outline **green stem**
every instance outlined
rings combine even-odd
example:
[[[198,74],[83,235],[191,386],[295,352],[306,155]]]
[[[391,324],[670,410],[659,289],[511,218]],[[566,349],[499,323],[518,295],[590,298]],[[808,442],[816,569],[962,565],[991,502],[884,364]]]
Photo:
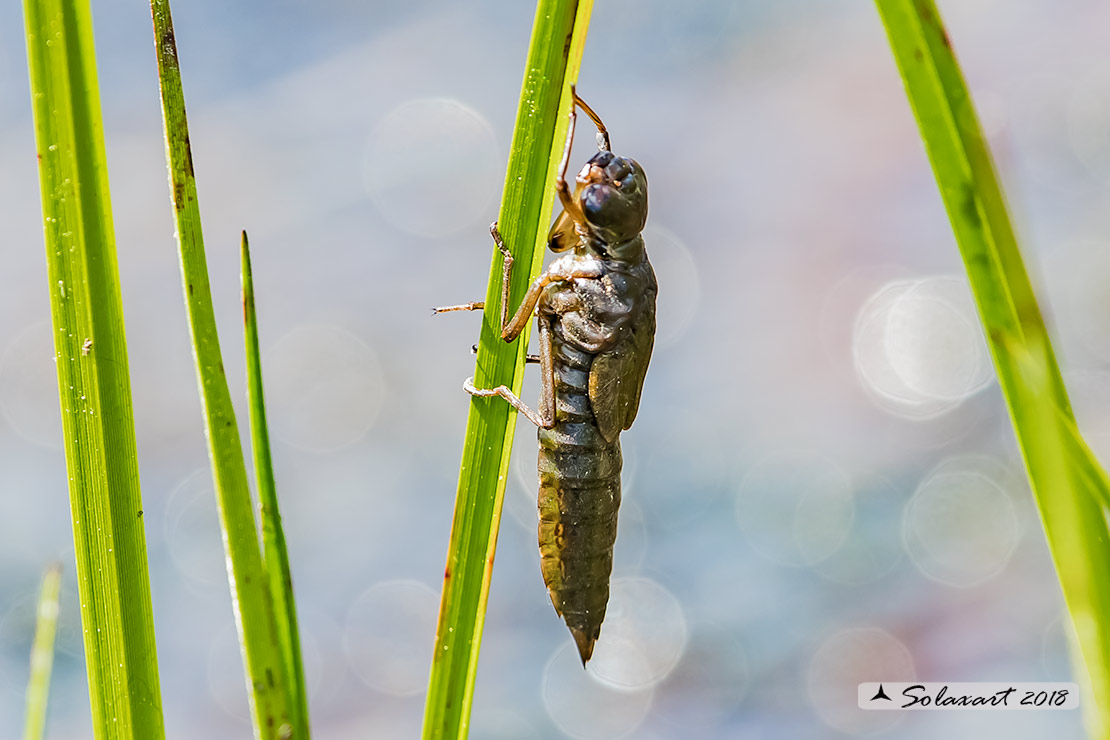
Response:
[[[277,620],[277,627],[283,658],[293,693],[293,722],[296,738],[310,738],[310,730],[307,695],[290,566],[277,498],[266,418],[252,272],[247,233],[243,230],[241,241],[241,275],[250,422],[254,465],[260,500],[264,565],[267,572]]]
[[[24,8],[35,132],[40,174],[53,335],[73,528],[76,566],[94,735],[98,740],[134,738],[160,740],[164,734],[126,346],[100,108],[91,13],[87,0],[25,0]]]
[[[1083,704],[1089,729],[1094,737],[1110,739],[1110,535],[1101,502],[1110,500],[1107,477],[1078,433],[1069,400],[1018,245],[984,135],[980,127],[964,79],[933,0],[876,0],[961,252],[1063,592],[1077,638],[1077,669],[1086,695]]]
[[[30,661],[30,676],[28,682],[24,740],[44,740],[50,683],[53,664],[59,609],[59,603],[62,563],[55,563],[45,573],[40,591],[37,609],[36,626]]]
[[[227,557],[229,580],[245,666],[255,735],[260,740],[290,737],[292,691],[285,668],[267,575],[263,567],[241,443],[220,351],[206,262],[180,70],[168,0],[151,0],[166,146],[175,223],[189,324],[219,513]]]
[[[425,711],[424,738],[463,738],[467,732],[479,651],[516,416],[508,405],[497,399],[472,398],[470,406]],[[554,185],[572,104],[570,86],[576,82],[593,0],[542,0],[538,1],[499,216],[500,230],[515,259],[509,301],[517,306],[540,267],[554,200]],[[474,379],[477,387],[490,388],[505,384],[518,394],[522,383],[528,331],[511,345],[500,341],[501,254],[491,243],[492,259]]]

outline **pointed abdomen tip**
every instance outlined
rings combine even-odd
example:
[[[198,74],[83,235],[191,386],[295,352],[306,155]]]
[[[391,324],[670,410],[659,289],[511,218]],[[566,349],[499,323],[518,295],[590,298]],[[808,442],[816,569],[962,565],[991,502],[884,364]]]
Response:
[[[592,655],[596,641],[596,636],[592,636],[583,631],[572,628],[570,630],[575,641],[583,667],[585,668]]]

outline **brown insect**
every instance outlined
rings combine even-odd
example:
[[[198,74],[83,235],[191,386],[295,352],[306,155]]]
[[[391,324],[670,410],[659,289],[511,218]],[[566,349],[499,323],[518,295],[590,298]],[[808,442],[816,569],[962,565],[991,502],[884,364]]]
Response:
[[[463,387],[474,396],[501,396],[539,428],[539,543],[542,573],[553,604],[574,637],[583,665],[590,659],[605,616],[620,500],[621,454],[619,436],[635,419],[654,341],[657,283],[641,237],[648,211],[646,175],[638,162],[612,154],[608,133],[601,119],[573,90],[574,106],[556,189],[563,209],[550,230],[548,245],[553,252],[565,254],[552,262],[532,285],[514,314],[509,314],[508,295],[513,259],[494,223],[490,231],[504,259],[501,311],[502,340],[515,341],[534,314],[538,323],[539,355],[541,394],[538,410],[531,410],[505,386],[480,390],[468,378]],[[573,194],[565,178],[574,134],[577,107],[581,107],[598,127],[598,151],[578,173]],[[482,301],[435,311],[483,309]]]

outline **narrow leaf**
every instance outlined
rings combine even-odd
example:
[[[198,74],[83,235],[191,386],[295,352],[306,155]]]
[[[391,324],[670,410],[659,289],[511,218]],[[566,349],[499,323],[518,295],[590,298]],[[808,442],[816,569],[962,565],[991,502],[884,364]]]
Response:
[[[516,417],[510,406],[499,399],[471,399],[425,711],[424,738],[466,738],[483,624]],[[554,199],[554,184],[568,126],[572,102],[570,87],[577,79],[593,0],[538,0],[499,216],[500,230],[515,259],[509,301],[516,306],[540,270]],[[476,387],[489,388],[504,384],[518,394],[522,383],[528,331],[512,344],[501,342],[499,317],[502,257],[490,242],[493,254],[474,379]]]
[[[240,438],[220,352],[206,262],[178,58],[168,0],[151,0],[172,200],[188,317],[221,525],[227,557],[229,580],[243,656],[255,735],[259,740],[291,737],[291,688],[286,674],[267,577],[264,571]]]
[[[87,0],[25,0],[24,7],[34,121],[41,187],[52,323],[74,536],[75,555],[94,735],[97,739],[136,738],[159,740],[164,735],[125,337],[102,128],[90,7]]]
[[[277,498],[266,418],[252,272],[247,233],[243,230],[241,242],[241,274],[250,424],[254,465],[260,500],[264,565],[267,572],[276,615],[277,627],[286,675],[291,682],[293,701],[291,708],[294,737],[307,739],[310,735],[307,694],[290,566]]]
[[[987,146],[962,75],[933,0],[876,0],[964,261],[1064,595],[1077,639],[1077,671],[1085,690],[1084,705],[1091,736],[1110,739],[1110,536],[1101,503],[1110,500],[1106,474],[1091,456],[1077,430],[1066,391],[1018,246]]]
[[[54,563],[45,573],[41,587],[36,613],[36,625],[30,660],[30,670],[27,694],[24,740],[44,740],[50,682],[53,664],[59,609],[59,600],[62,568],[61,563]]]

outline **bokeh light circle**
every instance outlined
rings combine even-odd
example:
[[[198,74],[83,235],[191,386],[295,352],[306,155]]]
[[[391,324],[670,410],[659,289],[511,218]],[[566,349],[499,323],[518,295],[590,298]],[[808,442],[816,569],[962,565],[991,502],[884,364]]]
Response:
[[[583,670],[577,651],[568,639],[552,656],[543,670],[542,697],[547,714],[563,733],[577,740],[618,740],[629,735],[641,725],[653,702],[653,692],[651,688],[639,690],[619,690],[598,680],[591,670]]]
[[[1005,481],[975,458],[964,460],[947,461],[925,477],[905,507],[902,530],[905,548],[916,567],[928,578],[951,586],[966,587],[981,583],[997,575],[1008,563],[1020,540],[1022,529],[1017,508],[1005,488]]]
[[[894,369],[910,390],[923,396],[943,400],[961,400],[985,387],[993,377],[990,359],[976,316],[974,303],[966,281],[959,278],[942,276],[920,280],[893,305],[887,318],[886,343],[888,357]]]
[[[739,486],[735,510],[738,523],[753,549],[764,558],[780,564],[795,567],[813,566],[831,556],[845,542],[855,513],[851,481],[842,469],[822,456],[801,452],[783,451],[770,454],[747,471]]]
[[[266,380],[267,408],[274,435],[299,450],[322,453],[336,451],[357,443],[373,426],[385,396],[385,386],[380,363],[375,353],[363,340],[346,330],[335,326],[309,324],[289,330],[267,353]]]
[[[171,494],[163,516],[163,528],[167,549],[174,565],[182,573],[198,583],[209,586],[226,585],[227,577],[225,554],[211,473],[207,468],[199,468],[180,482]]]
[[[364,178],[367,194],[383,217],[400,230],[424,237],[442,237],[462,230],[475,222],[492,202],[499,190],[503,162],[491,127],[482,115],[459,101],[442,98],[409,100],[395,108],[384,117],[371,134],[365,154]]]
[[[477,740],[541,740],[541,736],[534,726],[518,713],[510,710],[497,708],[472,714],[468,737]]]
[[[1041,639],[1042,665],[1044,680],[1053,681],[1072,681],[1074,677],[1071,656],[1071,644],[1074,644],[1074,628],[1068,615],[1062,614],[1056,616],[1043,628]]]
[[[667,724],[681,729],[690,737],[715,737],[713,730],[727,726],[730,718],[735,717],[751,686],[752,676],[751,661],[739,637],[744,631],[730,624],[707,623],[692,623],[689,640],[681,659],[656,695],[654,715],[667,720]]]
[[[874,681],[910,681],[915,679],[915,667],[911,653],[902,642],[885,630],[873,627],[857,627],[843,629],[826,638],[813,654],[806,672],[807,694],[820,718],[831,727],[851,735],[869,735],[888,729],[902,719],[902,713],[890,711],[866,711],[857,706],[857,687],[859,683]]]
[[[618,532],[614,550],[613,572],[618,575],[635,573],[640,569],[649,549],[649,538],[644,512],[635,499],[625,498],[621,504],[618,516]]]
[[[352,671],[368,686],[385,694],[401,697],[414,696],[425,690],[432,646],[429,636],[435,634],[439,595],[425,584],[410,580],[394,580],[375,584],[358,597],[348,610],[343,634],[344,652]]]
[[[900,527],[905,498],[891,481],[878,475],[853,475],[854,513],[851,528],[842,545],[828,558],[815,565],[814,570],[831,581],[853,586],[871,583],[894,571],[904,555]]]
[[[659,583],[645,577],[621,577],[612,579],[604,626],[588,668],[604,683],[620,689],[641,689],[659,683],[671,672],[681,657],[686,646],[687,630],[685,614],[677,599]]]
[[[994,376],[966,280],[951,276],[936,276],[922,279],[891,281],[874,293],[859,310],[853,333],[853,362],[861,384],[882,408],[903,418],[916,419],[933,418],[954,408],[964,400],[988,385]]]

